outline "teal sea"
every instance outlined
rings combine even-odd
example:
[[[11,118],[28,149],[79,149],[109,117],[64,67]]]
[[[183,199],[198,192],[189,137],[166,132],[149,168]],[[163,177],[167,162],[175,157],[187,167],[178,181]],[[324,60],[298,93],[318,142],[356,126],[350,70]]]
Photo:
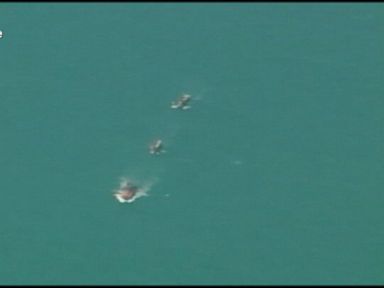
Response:
[[[384,284],[384,167],[383,162],[384,122],[384,4],[296,3],[80,3],[0,3],[0,30],[4,32],[0,42],[0,284],[373,284]],[[112,196],[122,177],[129,177],[142,185],[152,185],[148,195],[130,203],[120,203]],[[192,94],[191,109],[183,111],[170,109],[170,103],[183,93]],[[160,155],[149,155],[147,146],[156,138],[162,138],[166,152]]]

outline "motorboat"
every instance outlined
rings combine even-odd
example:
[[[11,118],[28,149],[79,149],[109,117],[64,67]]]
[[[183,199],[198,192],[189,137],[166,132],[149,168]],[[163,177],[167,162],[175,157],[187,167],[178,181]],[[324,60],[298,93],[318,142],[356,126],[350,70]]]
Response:
[[[191,95],[187,94],[184,94],[176,100],[171,103],[171,108],[174,109],[181,109],[185,110],[190,108],[190,106],[188,106],[188,104],[191,99]]]

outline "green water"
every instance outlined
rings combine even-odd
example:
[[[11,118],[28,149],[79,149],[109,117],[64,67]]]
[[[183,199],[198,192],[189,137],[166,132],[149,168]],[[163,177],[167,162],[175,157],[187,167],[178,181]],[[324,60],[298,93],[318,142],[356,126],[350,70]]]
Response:
[[[0,41],[0,174],[0,284],[379,284],[384,282],[383,110],[384,80],[384,6],[380,4],[221,4],[55,3],[0,3],[0,29],[5,35]],[[120,204],[111,196],[124,176],[152,185],[149,196],[128,204]],[[184,92],[193,96],[190,110],[178,111],[169,108],[169,103]],[[166,153],[154,157],[148,153],[147,146],[157,136],[164,141]]]

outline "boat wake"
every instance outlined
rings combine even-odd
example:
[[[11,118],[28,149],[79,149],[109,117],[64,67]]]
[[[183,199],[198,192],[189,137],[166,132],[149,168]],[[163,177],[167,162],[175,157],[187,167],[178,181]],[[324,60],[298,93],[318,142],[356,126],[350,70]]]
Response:
[[[132,203],[138,199],[142,197],[146,197],[149,196],[149,192],[152,187],[154,183],[154,181],[147,181],[143,184],[142,185],[137,181],[130,178],[123,177],[120,182],[120,186],[118,190],[117,191],[116,190],[114,195],[119,202],[122,203]],[[132,196],[128,197],[125,196],[123,191],[128,187],[134,185],[136,186],[133,186],[138,188],[135,191]]]

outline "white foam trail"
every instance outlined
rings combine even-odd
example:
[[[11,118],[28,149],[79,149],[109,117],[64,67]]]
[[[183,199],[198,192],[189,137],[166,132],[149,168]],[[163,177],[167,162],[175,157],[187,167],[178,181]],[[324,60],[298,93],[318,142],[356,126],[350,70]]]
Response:
[[[150,181],[146,181],[146,182],[137,192],[132,198],[127,200],[117,193],[115,194],[114,195],[119,202],[122,203],[131,203],[138,199],[139,198],[149,196],[149,193],[148,193],[157,180],[158,179],[154,179]],[[120,183],[120,189],[122,188],[130,182],[136,183],[139,181],[134,181],[127,177],[122,177]]]

